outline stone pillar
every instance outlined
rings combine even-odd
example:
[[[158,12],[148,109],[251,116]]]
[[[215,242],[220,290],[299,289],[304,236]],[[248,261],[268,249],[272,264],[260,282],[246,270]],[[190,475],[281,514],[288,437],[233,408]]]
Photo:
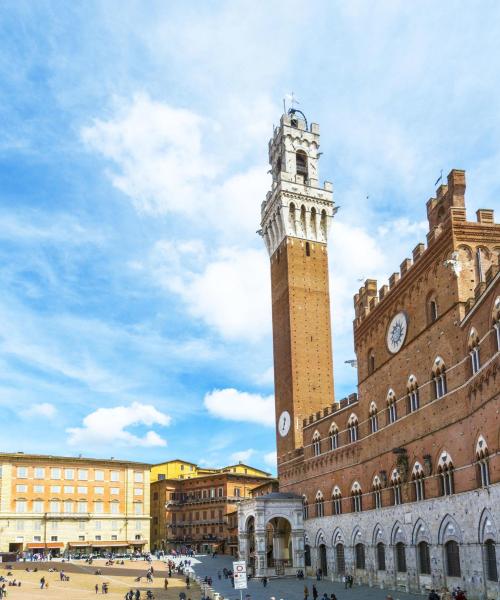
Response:
[[[273,558],[276,560],[284,560],[284,543],[285,531],[277,529],[273,533]]]
[[[245,561],[248,566],[248,546],[249,534],[247,533],[240,533],[239,536],[239,556],[240,560],[245,560]]]
[[[415,592],[419,592],[418,570],[417,565],[417,547],[413,544],[407,546],[407,551],[406,555],[407,565],[408,587],[408,591]]]
[[[255,577],[263,577],[266,573],[267,564],[266,563],[266,534],[265,530],[256,530],[255,535]]]
[[[297,569],[305,569],[304,543],[303,531],[292,531],[292,555],[290,558],[292,561],[292,566]]]

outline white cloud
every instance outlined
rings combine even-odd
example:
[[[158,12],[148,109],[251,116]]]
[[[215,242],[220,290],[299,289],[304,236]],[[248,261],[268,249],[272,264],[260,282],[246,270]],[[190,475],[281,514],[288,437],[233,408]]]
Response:
[[[235,452],[231,454],[231,461],[236,462],[240,462],[247,463],[255,453],[254,449],[249,448],[249,449],[244,450]]]
[[[19,413],[22,417],[27,418],[36,418],[38,417],[50,419],[54,418],[57,412],[56,407],[52,404],[47,402],[43,402],[38,404],[33,404],[28,407],[24,409]]]
[[[264,455],[264,460],[265,464],[271,468],[276,469],[277,465],[277,453],[276,451],[272,451],[265,454]]]
[[[108,173],[113,185],[131,198],[137,211],[155,215],[171,211],[180,213],[193,211],[201,206],[204,198],[195,192],[205,179],[214,177],[217,167],[202,150],[202,128],[209,124],[191,111],[172,107],[166,104],[153,101],[145,94],[135,94],[131,103],[117,100],[116,113],[108,120],[95,119],[92,125],[84,128],[81,133],[82,138],[89,148],[99,153],[116,165],[116,169]]]
[[[273,427],[275,423],[275,416],[274,396],[264,396],[257,394],[242,392],[232,388],[220,389],[216,389],[206,394],[204,400],[204,405],[211,415],[226,420],[248,422]]]
[[[237,239],[243,230],[249,236],[254,236],[259,222],[260,201],[264,199],[270,182],[263,154],[260,166],[247,165],[241,170],[241,156],[253,148],[257,138],[263,140],[264,128],[268,131],[272,111],[268,99],[260,98],[260,105],[266,106],[259,118],[246,119],[240,128],[242,105],[235,101],[232,119],[224,118],[223,125],[206,119],[193,112],[153,100],[147,94],[136,94],[131,101],[118,100],[113,114],[107,119],[94,119],[93,124],[82,129],[81,136],[87,147],[101,155],[115,167],[107,173],[113,185],[129,197],[138,212],[154,216],[175,213],[187,216],[201,225],[209,223],[212,229],[221,230],[231,239]],[[228,150],[227,142],[229,137],[234,143],[234,127],[238,122],[239,136],[246,142]],[[239,171],[230,170],[233,163],[238,164]]]
[[[178,294],[185,303],[190,314],[204,322],[226,339],[234,340],[243,339],[254,343],[269,334],[271,325],[270,286],[269,264],[264,250],[229,248],[220,248],[213,257],[207,257],[204,246],[188,242],[178,245],[169,241],[161,241],[155,246],[149,267],[153,279],[165,288]]]
[[[129,406],[119,406],[111,408],[99,408],[85,417],[83,421],[83,427],[69,428],[65,431],[69,434],[68,443],[74,446],[79,444],[82,448],[88,444],[105,445],[111,445],[116,444],[120,445],[149,447],[166,445],[166,441],[155,432],[150,430],[142,437],[133,434],[126,430],[127,427],[142,425],[149,427],[155,424],[162,426],[168,426],[171,420],[169,416],[159,411],[152,405],[145,405],[136,402]]]

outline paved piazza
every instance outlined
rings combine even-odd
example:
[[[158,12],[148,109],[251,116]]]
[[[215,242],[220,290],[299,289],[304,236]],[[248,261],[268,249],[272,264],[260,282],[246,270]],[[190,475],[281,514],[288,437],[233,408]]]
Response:
[[[22,583],[22,587],[7,587],[8,600],[86,600],[96,597],[95,584],[99,585],[98,597],[103,597],[101,585],[106,581],[109,585],[109,593],[104,596],[110,600],[123,600],[126,593],[132,588],[141,590],[141,599],[145,599],[148,588],[153,591],[155,600],[178,600],[179,592],[185,589],[184,578],[176,577],[169,578],[169,588],[167,593],[163,588],[166,573],[164,564],[159,561],[153,561],[156,576],[152,584],[147,584],[145,576],[148,566],[144,561],[126,561],[124,566],[110,567],[104,567],[105,560],[95,560],[92,567],[82,561],[75,561],[71,563],[63,563],[56,561],[49,563],[12,563],[12,576],[7,577],[8,571],[5,564],[0,565],[0,574],[8,580],[16,579]],[[69,577],[71,581],[65,582],[60,581],[59,572],[48,573],[48,567],[64,571]],[[200,595],[198,587],[194,586],[187,594],[187,598],[199,599]],[[40,579],[43,575],[49,585],[48,589],[40,589]],[[36,573],[27,573],[25,568],[39,568]],[[102,569],[102,575],[95,576],[96,569]],[[135,581],[136,576],[143,576],[140,583]]]
[[[257,580],[250,580],[247,592],[243,591],[243,598],[247,594],[251,595],[251,600],[269,600],[272,596],[277,600],[304,600],[304,586],[307,585],[309,592],[309,598],[312,600],[312,585],[315,584],[318,590],[320,600],[324,592],[336,594],[338,600],[350,599],[355,600],[385,600],[387,594],[391,594],[394,600],[415,600],[423,597],[406,593],[367,587],[354,584],[352,589],[345,590],[342,584],[325,580],[318,582],[314,579],[308,578],[302,581],[291,578],[270,580],[266,588],[263,587],[261,582]],[[214,559],[207,557],[199,557],[200,563],[194,565],[195,573],[202,578],[208,575],[212,577],[214,589],[227,599],[234,600],[239,600],[240,596],[239,591],[232,588],[230,580],[218,580],[217,572],[225,567],[232,568],[232,558],[225,556],[218,556]]]

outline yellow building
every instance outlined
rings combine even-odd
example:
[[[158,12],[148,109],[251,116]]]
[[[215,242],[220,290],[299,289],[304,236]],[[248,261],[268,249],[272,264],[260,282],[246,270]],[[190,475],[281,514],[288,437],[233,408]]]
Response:
[[[232,473],[260,477],[268,477],[269,473],[242,463],[227,466],[219,469],[202,467],[190,462],[177,459],[158,464],[151,466],[151,482],[176,479],[190,479],[210,475],[216,475],[222,473]]]
[[[57,556],[64,553],[85,554],[93,552],[128,552],[148,550],[150,537],[150,465],[128,461],[34,455],[19,453],[0,453],[0,552],[50,553]]]

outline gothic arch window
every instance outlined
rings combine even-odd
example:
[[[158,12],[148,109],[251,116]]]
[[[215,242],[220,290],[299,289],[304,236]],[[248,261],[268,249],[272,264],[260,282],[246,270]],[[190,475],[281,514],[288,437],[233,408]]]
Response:
[[[377,474],[373,480],[372,486],[373,494],[373,504],[375,509],[379,509],[382,508],[382,484],[379,476]]]
[[[440,480],[440,492],[442,496],[452,495],[454,492],[454,469],[452,459],[445,449],[443,450],[439,458],[438,465],[438,473]]]
[[[347,426],[348,432],[349,443],[355,443],[358,439],[358,420],[356,415],[353,412],[349,417]]]
[[[478,485],[482,487],[486,487],[490,485],[489,458],[489,453],[486,441],[484,437],[481,434],[477,440],[475,452],[476,453],[477,469],[477,475]]]
[[[381,571],[385,571],[386,569],[385,549],[385,545],[383,542],[379,542],[376,547],[377,566],[377,570]]]
[[[374,351],[375,350],[371,349],[368,351],[367,360],[367,365],[368,375],[370,375],[374,372],[375,368],[375,356]]]
[[[414,498],[416,502],[421,501],[425,499],[425,482],[424,471],[421,464],[418,462],[416,462],[413,468],[411,477],[414,490]]]
[[[323,517],[324,515],[324,499],[323,495],[321,491],[318,491],[316,495],[315,501],[316,511],[316,517]]]
[[[327,241],[327,217],[326,210],[323,209],[321,212],[320,224],[321,236],[323,241]]]
[[[432,372],[432,378],[434,386],[434,396],[436,400],[444,396],[447,392],[446,369],[445,364],[442,358],[439,355],[435,360],[433,365]]]
[[[353,512],[362,512],[362,492],[360,484],[356,481],[353,485],[351,489],[352,503],[352,508]]]
[[[359,543],[355,545],[355,559],[356,569],[359,569],[364,570],[365,568],[365,548],[364,544],[360,543]]]
[[[410,375],[407,383],[408,401],[408,411],[409,413],[417,411],[419,408],[419,391],[417,379],[414,375]]]
[[[308,177],[308,158],[306,152],[302,150],[298,150],[296,153],[296,171],[297,175],[300,175],[304,177],[304,181],[307,181]]]
[[[310,229],[312,233],[313,237],[313,239],[317,239],[317,212],[315,207],[312,207],[310,213]]]
[[[378,431],[378,420],[377,407],[374,401],[370,404],[369,417],[370,427],[371,433],[374,433]]]
[[[312,439],[313,456],[319,456],[321,453],[321,437],[319,431],[316,431],[313,436]]]
[[[291,232],[292,235],[296,235],[296,209],[295,205],[292,201],[289,206],[289,224]]]
[[[395,546],[396,570],[398,573],[403,573],[407,571],[406,560],[406,550],[404,542],[398,542]]]
[[[419,570],[420,574],[431,575],[431,570],[430,553],[429,544],[425,541],[420,541],[417,546],[418,562]]]
[[[426,301],[427,321],[428,325],[434,323],[438,318],[438,305],[436,296],[434,290],[428,294]]]
[[[302,205],[300,211],[300,218],[301,232],[303,236],[303,237],[307,237],[306,213],[306,209],[304,205]]]
[[[342,543],[338,543],[335,548],[336,554],[336,559],[337,573],[340,574],[344,574],[345,572],[345,557],[344,546]]]
[[[391,478],[390,483],[392,491],[393,506],[397,506],[402,504],[402,482],[400,474],[398,470],[394,469],[391,474]]]
[[[307,498],[304,494],[303,499],[303,519],[306,520],[309,518],[309,507],[307,499]]]
[[[386,400],[387,406],[388,424],[394,423],[397,419],[397,414],[396,397],[394,392],[391,388],[388,392]]]
[[[337,515],[343,514],[342,513],[342,495],[339,487],[335,486],[332,493],[332,514]]]
[[[488,581],[498,582],[498,574],[496,554],[496,547],[495,542],[491,539],[487,539],[484,545],[484,549],[486,573],[486,577]]]
[[[331,450],[335,450],[338,448],[339,432],[337,425],[334,423],[332,423],[329,430],[330,448]]]
[[[475,328],[471,328],[468,338],[468,349],[470,357],[471,371],[472,375],[476,374],[480,369],[480,356],[479,337],[477,332]]]
[[[500,351],[500,295],[495,300],[494,304],[493,313],[493,326],[495,333],[496,351]]]
[[[446,572],[447,576],[452,577],[461,577],[460,558],[459,544],[455,540],[451,540],[445,543],[445,558]]]

